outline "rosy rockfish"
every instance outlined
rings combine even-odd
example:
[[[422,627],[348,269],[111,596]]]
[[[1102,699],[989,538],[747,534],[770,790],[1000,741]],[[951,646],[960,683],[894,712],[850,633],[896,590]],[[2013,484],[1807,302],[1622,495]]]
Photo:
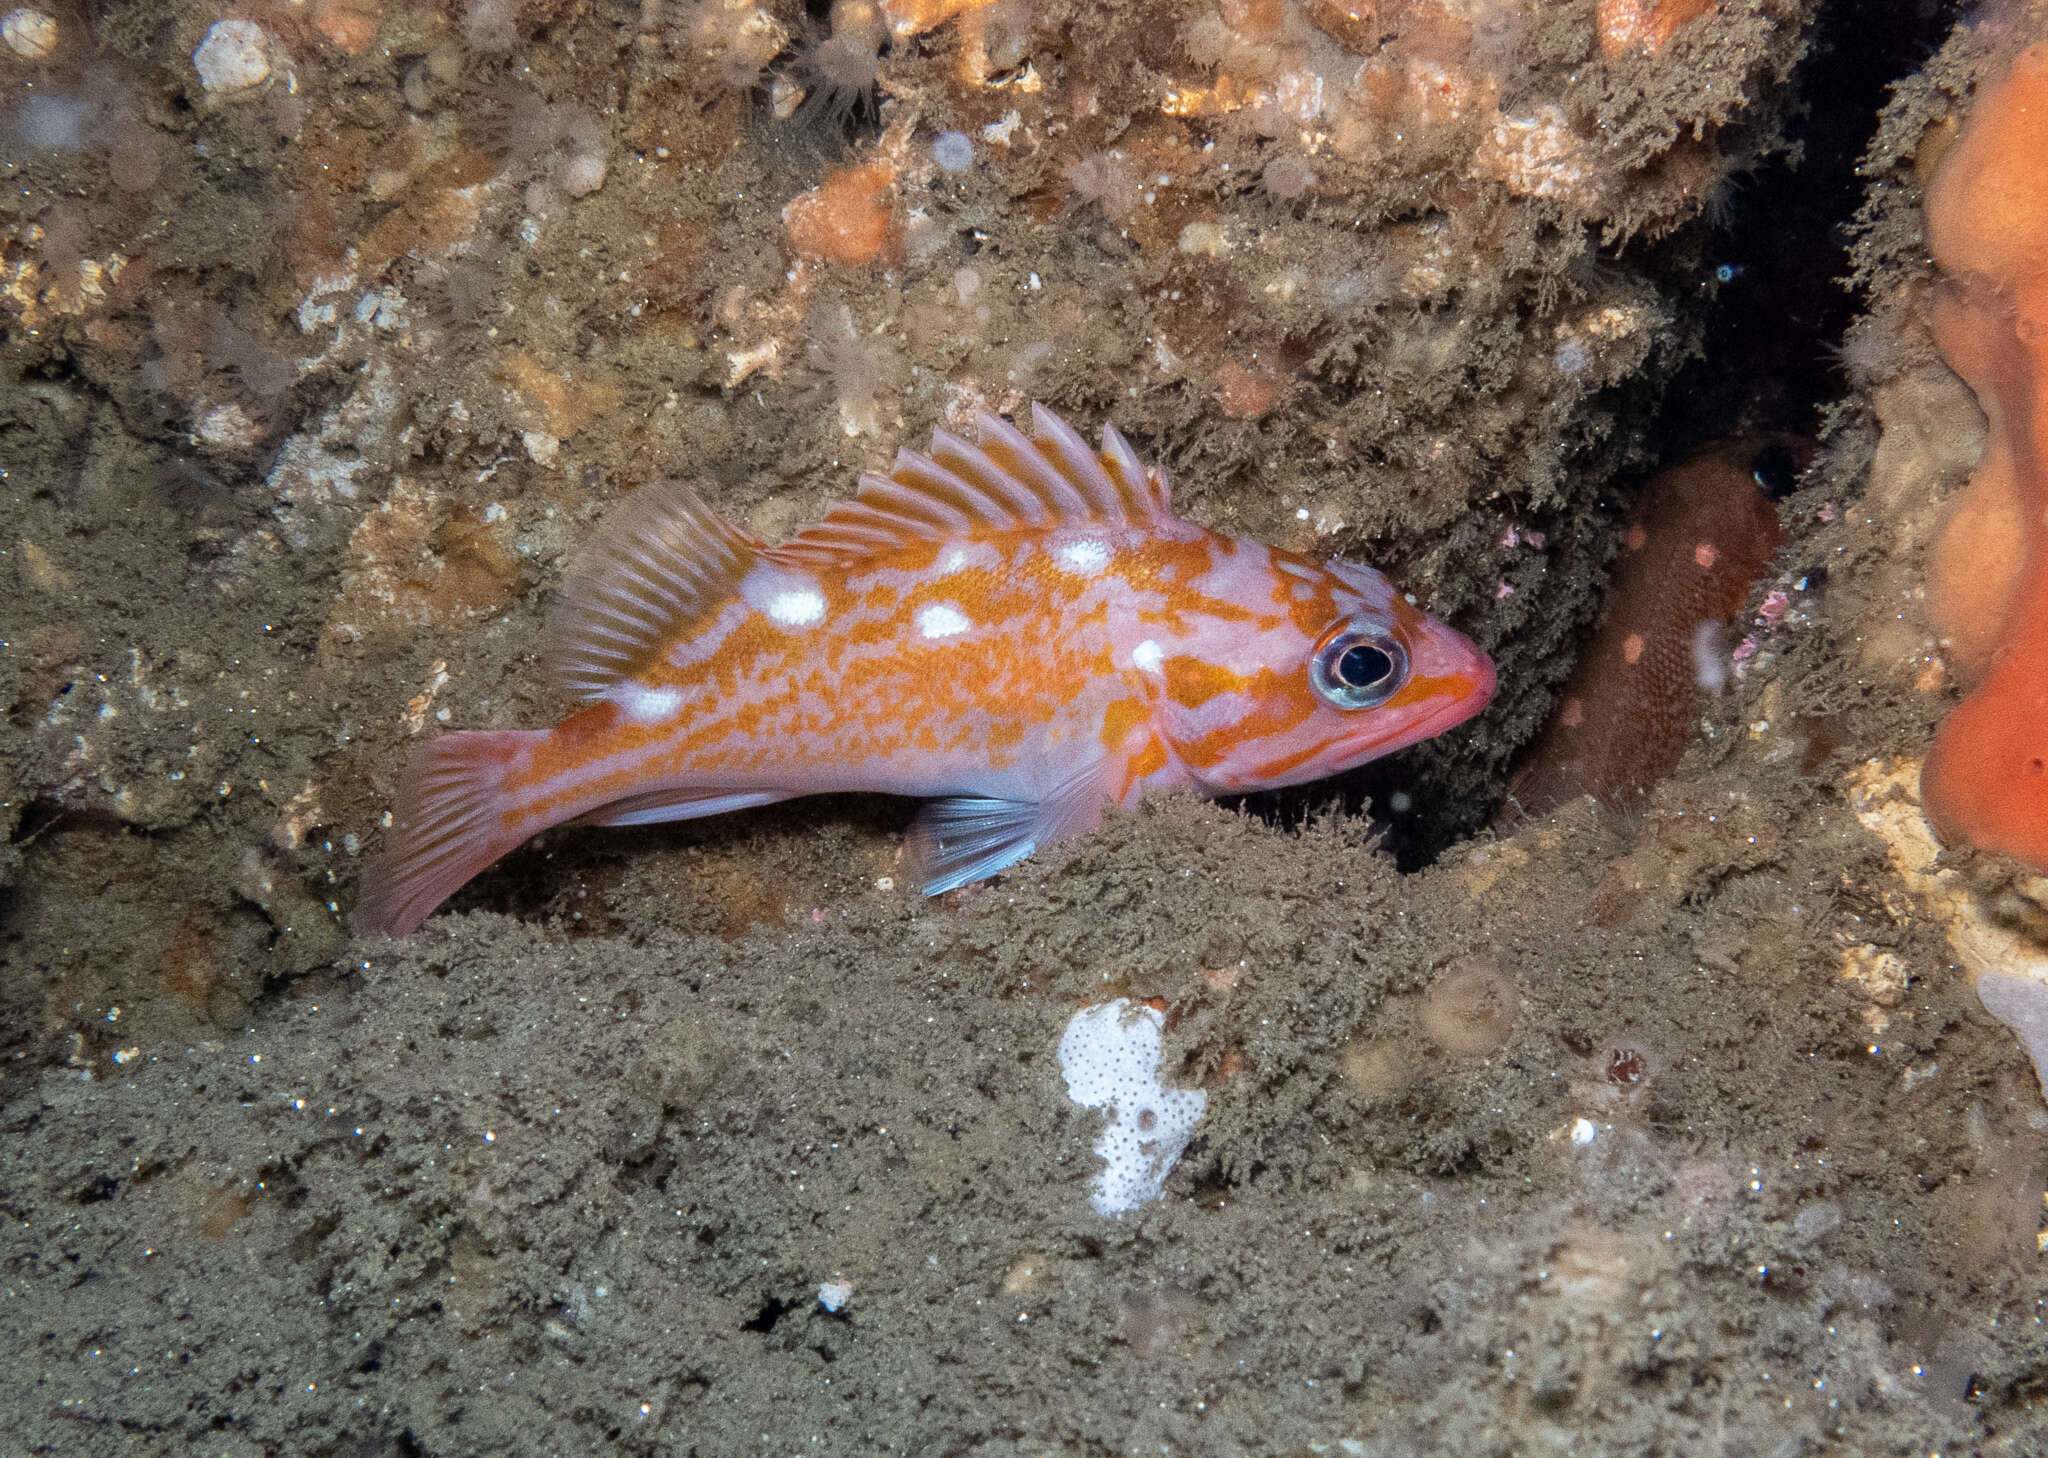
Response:
[[[1212,796],[1291,785],[1336,773],[1439,733],[1480,711],[1495,687],[1492,663],[1463,636],[1416,608],[1377,572],[1220,535],[1173,515],[1167,481],[1109,427],[1098,453],[1052,411],[1034,406],[1031,437],[992,413],[977,416],[980,446],[936,430],[928,453],[900,450],[890,475],[862,475],[857,496],[779,548],[757,543],[674,484],[644,486],[616,511],[560,589],[545,659],[558,682],[588,705],[550,731],[449,732],[416,751],[405,773],[389,846],[366,873],[354,921],[358,930],[408,934],[461,885],[540,830],[562,824],[635,825],[703,816],[820,792],[863,791],[930,797],[911,832],[911,862],[927,895],[986,877],[1152,793],[1185,789]]]

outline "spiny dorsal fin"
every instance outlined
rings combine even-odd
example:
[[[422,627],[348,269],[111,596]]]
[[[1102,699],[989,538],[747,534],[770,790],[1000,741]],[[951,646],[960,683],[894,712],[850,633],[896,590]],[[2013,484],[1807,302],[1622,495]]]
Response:
[[[615,508],[571,566],[556,597],[547,629],[543,663],[557,683],[583,700],[600,699],[616,683],[640,674],[704,614],[717,611],[733,594],[755,560],[761,545],[718,516],[679,483],[664,481],[643,486]]]
[[[1099,455],[1051,409],[1033,405],[1031,437],[991,412],[977,413],[978,447],[942,429],[934,432],[929,453],[901,450],[889,475],[863,474],[855,500],[836,505],[826,517],[772,553],[777,559],[798,562],[838,562],[975,530],[1087,522],[1115,525],[1141,524],[1171,515],[1170,491],[1164,475],[1144,466],[1121,433],[1106,425]]]

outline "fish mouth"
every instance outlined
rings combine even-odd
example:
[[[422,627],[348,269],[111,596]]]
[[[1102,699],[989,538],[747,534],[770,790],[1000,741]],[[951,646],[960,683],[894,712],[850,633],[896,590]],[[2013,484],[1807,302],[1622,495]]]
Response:
[[[1494,686],[1490,665],[1485,672],[1463,676],[1471,688],[1452,691],[1439,690],[1431,696],[1442,700],[1404,726],[1398,733],[1381,741],[1374,749],[1372,758],[1378,758],[1438,736],[1477,715],[1489,702]]]
[[[1460,635],[1455,635],[1464,653],[1464,661],[1456,671],[1442,676],[1456,686],[1441,691],[1445,696],[1444,704],[1422,722],[1420,737],[1430,737],[1443,732],[1477,715],[1490,703],[1497,686],[1497,673],[1491,660]]]

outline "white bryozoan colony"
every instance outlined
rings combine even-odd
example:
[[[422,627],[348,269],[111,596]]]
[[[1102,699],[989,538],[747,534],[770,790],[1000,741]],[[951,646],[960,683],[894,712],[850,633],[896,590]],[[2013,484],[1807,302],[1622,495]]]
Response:
[[[1109,1111],[1110,1121],[1093,1148],[1105,1164],[1092,1185],[1092,1204],[1098,1215],[1117,1217],[1161,1197],[1167,1175],[1183,1151],[1206,1105],[1206,1092],[1165,1088],[1159,1077],[1164,1019],[1161,1012],[1122,998],[1083,1009],[1068,1022],[1057,1052],[1070,1097],[1084,1108]]]

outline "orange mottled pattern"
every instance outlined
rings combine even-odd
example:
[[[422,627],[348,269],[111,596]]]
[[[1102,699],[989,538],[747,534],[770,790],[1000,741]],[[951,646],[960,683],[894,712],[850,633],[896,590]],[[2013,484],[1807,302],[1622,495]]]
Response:
[[[1215,555],[1207,541],[1146,540],[1115,551],[1102,575],[1089,578],[1048,569],[1045,532],[1007,532],[968,538],[994,555],[993,563],[893,586],[871,580],[895,572],[914,580],[932,572],[935,554],[929,542],[840,571],[814,570],[833,631],[823,637],[778,627],[756,612],[728,634],[715,654],[680,664],[665,658],[643,675],[646,687],[685,694],[672,716],[659,723],[636,723],[607,703],[580,712],[506,784],[517,800],[507,826],[552,823],[590,800],[624,799],[648,780],[682,773],[748,775],[777,767],[793,740],[813,745],[812,772],[853,776],[906,750],[968,753],[997,771],[1013,766],[1025,739],[1113,681],[1114,651],[1088,634],[1108,617],[1105,588],[1116,585],[1154,599],[1134,615],[1148,630],[1181,631],[1198,619],[1277,627],[1281,614],[1204,594],[1191,585],[1212,567]],[[1293,728],[1313,709],[1306,681],[1263,670],[1250,681],[1226,667],[1180,657],[1166,665],[1166,693],[1191,705],[1227,688],[1251,693],[1262,706],[1230,729],[1220,729],[1185,747],[1189,763],[1205,767],[1244,737]],[[1137,690],[1109,699],[1101,715],[1101,744],[1133,761],[1118,783],[1118,799],[1166,764],[1166,747],[1153,732],[1127,737],[1150,720],[1153,693]],[[959,609],[976,631],[934,641],[920,636],[919,612],[944,607]],[[1291,613],[1322,627],[1335,613],[1325,590]],[[598,759],[619,762],[610,775],[571,781],[566,770]],[[1196,699],[1186,698],[1188,674],[1202,675],[1213,687]]]

